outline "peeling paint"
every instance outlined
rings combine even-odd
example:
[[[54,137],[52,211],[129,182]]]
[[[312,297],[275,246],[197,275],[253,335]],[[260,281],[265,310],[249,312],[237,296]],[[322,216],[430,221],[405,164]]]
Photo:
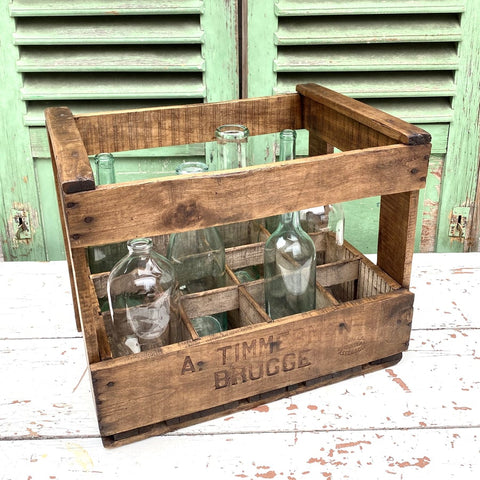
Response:
[[[410,393],[411,393],[411,391],[402,379],[397,376],[393,371],[392,369],[386,369],[386,372],[391,376],[393,381],[399,385],[405,392]]]
[[[401,468],[410,467],[416,467],[425,468],[430,462],[430,458],[425,456],[422,458],[417,458],[417,462],[413,464],[409,462],[405,461],[406,462],[396,462],[396,465]]]
[[[261,405],[252,409],[255,410],[259,412],[263,412],[265,413],[269,412],[269,408],[268,405]]]
[[[361,444],[366,444],[368,445],[372,443],[369,441],[357,441],[355,442],[350,442],[341,444],[337,444],[336,447],[337,450],[340,449],[348,448],[356,446],[361,446]]]

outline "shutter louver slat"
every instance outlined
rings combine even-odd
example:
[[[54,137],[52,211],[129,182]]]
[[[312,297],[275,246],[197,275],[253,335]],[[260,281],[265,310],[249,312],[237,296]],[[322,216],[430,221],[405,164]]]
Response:
[[[152,44],[201,43],[203,36],[197,17],[182,16],[176,17],[126,16],[109,18],[99,17],[58,17],[46,18],[42,17],[23,19],[18,25],[14,40],[17,45],[69,45]]]
[[[280,72],[302,72],[365,71],[380,71],[455,70],[458,65],[458,60],[455,45],[451,43],[439,43],[437,44],[406,44],[388,45],[384,44],[366,45],[351,45],[315,46],[308,49],[304,47],[283,47],[278,49],[278,56],[275,62],[275,71]],[[428,55],[423,54],[428,48]]]
[[[10,12],[12,16],[60,16],[77,15],[81,16],[92,15],[152,15],[159,14],[163,15],[174,14],[201,14],[203,11],[203,2],[199,0],[163,0],[160,2],[147,2],[144,0],[135,0],[123,1],[119,0],[109,1],[107,5],[103,5],[97,0],[84,0],[81,2],[73,2],[70,0],[50,0],[47,2],[44,0],[15,0],[10,7]]]
[[[205,93],[201,75],[190,75],[185,78],[172,74],[167,75],[150,73],[141,75],[124,73],[112,75],[106,74],[94,74],[79,73],[74,75],[68,74],[51,75],[47,74],[38,74],[25,77],[22,95],[23,100],[52,100],[63,99],[67,100],[114,99],[179,98],[203,98]]]
[[[392,0],[386,1],[368,0],[279,0],[276,6],[276,14],[279,16],[299,16],[322,15],[354,15],[377,14],[430,13],[455,13],[464,11],[464,2],[460,0]]]
[[[196,46],[128,45],[119,45],[107,46],[36,47],[24,47],[20,58],[17,62],[17,70],[23,72],[76,72],[97,71],[180,72],[196,71],[200,72],[204,70],[204,61],[199,50]]]
[[[313,17],[287,17],[279,19],[279,28],[275,38],[277,45],[312,45],[374,43],[425,42],[449,42],[461,40],[461,30],[456,15],[427,15],[423,16],[401,15],[365,15],[367,16]]]
[[[455,92],[454,78],[449,72],[420,72],[408,73],[387,72],[383,73],[375,73],[375,75],[359,73],[352,73],[348,75],[341,74],[285,74],[278,77],[276,93],[291,92],[298,83],[318,83],[326,87],[356,98],[397,97],[411,97],[453,96]]]

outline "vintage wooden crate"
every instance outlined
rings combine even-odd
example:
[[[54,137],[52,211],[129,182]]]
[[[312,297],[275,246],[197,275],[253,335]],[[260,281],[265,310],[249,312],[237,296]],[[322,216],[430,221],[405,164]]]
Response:
[[[106,446],[118,445],[165,432],[397,363],[409,344],[414,294],[408,291],[419,191],[425,185],[430,149],[430,135],[417,127],[315,84],[298,85],[297,93],[225,102],[91,114],[73,115],[67,107],[46,109],[46,123],[50,143],[78,328],[83,330],[101,435]],[[264,231],[254,220],[326,203],[336,203],[380,194],[381,198],[377,265],[373,264],[349,244],[337,248],[327,233],[315,235],[316,246],[326,263],[317,267],[318,309],[272,322],[264,312],[262,279],[239,286],[230,271],[231,283],[225,288],[182,297],[185,341],[156,350],[112,359],[106,331],[97,298],[105,287],[106,274],[91,277],[86,258],[87,246],[117,242],[140,236],[157,236],[215,225],[244,222],[261,233],[246,244],[227,249],[229,270],[262,262]],[[226,171],[130,182],[96,187],[88,157],[93,154],[210,141],[217,125],[234,122],[247,125],[252,135],[278,132],[285,128],[309,130],[309,158]],[[189,322],[189,317],[230,310],[230,330],[199,339]],[[333,154],[333,145],[342,152]]]

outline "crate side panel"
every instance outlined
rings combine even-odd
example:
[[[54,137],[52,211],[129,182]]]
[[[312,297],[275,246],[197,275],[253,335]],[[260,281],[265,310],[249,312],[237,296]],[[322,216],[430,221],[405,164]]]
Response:
[[[387,194],[424,188],[428,162],[426,146],[413,146],[395,145],[310,158],[233,170],[216,174],[197,174],[97,187],[95,191],[66,195],[66,213],[70,240],[73,247],[104,244],[122,241],[142,235],[151,236],[261,218],[323,204],[334,203],[380,194]],[[302,194],[298,194],[300,185]]]
[[[335,113],[335,118],[343,120],[337,123],[338,138],[346,136],[350,133],[358,134],[357,128],[365,126],[364,133],[369,133],[364,137],[375,141],[375,138],[387,143],[368,143],[364,146],[380,145],[399,142],[410,145],[419,144],[428,144],[431,140],[431,135],[423,129],[359,101],[319,85],[310,83],[297,85],[297,91],[305,97],[305,103],[317,108],[321,105],[325,106],[330,114]],[[350,132],[350,128],[354,125],[350,122],[354,122],[358,125]],[[372,133],[377,131],[378,136]],[[361,137],[354,136],[357,140]],[[348,126],[348,130],[343,129]]]
[[[413,294],[402,291],[371,299],[367,299],[320,311],[313,311],[276,322],[246,327],[235,332],[183,344],[177,349],[167,349],[165,354],[153,351],[91,366],[101,435],[110,435],[217,406],[363,364],[404,351],[408,345],[412,314]]]
[[[302,129],[300,99],[298,93],[232,101],[154,108],[80,115],[76,116],[76,123],[84,142],[88,155],[105,151],[115,152],[213,141],[215,129],[222,124],[240,124],[247,125],[252,136],[278,132],[285,128]]]

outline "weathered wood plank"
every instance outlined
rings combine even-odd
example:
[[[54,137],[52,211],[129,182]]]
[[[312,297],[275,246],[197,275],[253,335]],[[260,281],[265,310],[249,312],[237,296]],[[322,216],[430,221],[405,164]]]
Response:
[[[400,284],[405,287],[409,287],[413,253],[414,249],[418,201],[419,193],[417,191],[399,193],[391,195],[382,195],[380,209],[378,243],[377,264],[388,274]]]
[[[427,171],[429,146],[413,146],[395,145],[368,149],[233,170],[219,174],[196,174],[97,187],[95,191],[78,193],[65,196],[70,241],[73,248],[122,241],[141,235],[149,236],[265,217],[322,204],[337,203],[363,197],[390,194],[424,188]],[[302,195],[297,195],[298,185],[302,185]],[[239,198],[240,202],[232,202],[232,198]]]
[[[77,128],[71,111],[66,107],[61,107],[57,108],[50,108],[45,111],[46,124],[50,142],[52,149],[52,157],[56,164],[55,172],[62,189],[63,193],[72,193],[80,191],[91,190],[95,188],[95,181],[86,150]]]
[[[99,114],[83,114],[75,117],[77,127],[84,142],[87,153],[92,154],[104,151],[113,152],[174,145],[213,141],[215,129],[220,125],[235,123],[247,125],[251,135],[258,135],[278,132],[285,128],[302,128],[300,110],[300,98],[298,94],[289,94],[251,99],[246,99],[233,102],[216,102],[183,106],[152,108],[133,111],[108,112]]]
[[[428,144],[432,137],[422,129],[358,101],[316,84],[303,84],[297,86],[297,90],[304,98],[304,127],[318,134],[326,141],[341,149],[366,148],[375,145],[384,145],[396,143],[402,143],[407,145]],[[318,108],[321,104],[325,108]],[[352,138],[351,133],[356,133]]]
[[[105,452],[98,439],[82,438],[74,440],[66,439],[11,441],[2,442],[2,457],[19,460],[15,462],[3,461],[3,475],[7,478],[37,478],[48,474],[57,478],[88,478],[129,480],[140,473],[150,474],[162,465],[162,473],[172,480],[198,477],[198,471],[212,480],[223,480],[227,478],[300,478],[308,480],[333,477],[334,473],[349,478],[376,478],[403,477],[412,480],[423,480],[427,477],[469,480],[477,480],[480,467],[478,451],[480,447],[480,428],[454,428],[447,430],[439,429],[394,430],[299,432],[294,430],[283,432],[270,432],[248,435],[170,435],[156,438],[131,446]],[[222,455],[212,454],[212,447],[217,446],[222,449]],[[186,462],[184,452],[194,452]]]
[[[197,342],[166,346],[161,352],[148,352],[91,365],[93,382],[96,393],[97,411],[103,436],[117,433],[197,411],[199,405],[209,408],[281,387],[307,380],[399,353],[407,347],[410,329],[413,295],[405,291],[385,295],[377,300],[369,299],[324,310],[307,312],[300,322],[296,316],[264,325],[255,325],[255,335],[250,327],[231,332],[228,337],[205,337]],[[170,380],[167,384],[147,381],[159,375]],[[234,345],[247,345],[241,354],[236,352]],[[248,382],[249,375],[259,377]]]

